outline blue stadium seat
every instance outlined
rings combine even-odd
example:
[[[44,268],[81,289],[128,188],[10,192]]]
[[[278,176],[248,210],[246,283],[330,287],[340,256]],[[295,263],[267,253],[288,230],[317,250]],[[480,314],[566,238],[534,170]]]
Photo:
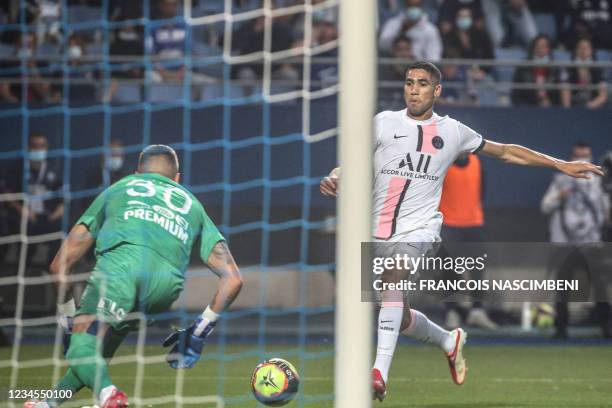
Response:
[[[562,62],[569,61],[571,61],[571,52],[564,50],[553,50],[553,56],[554,60]]]
[[[142,101],[142,90],[140,85],[132,84],[120,84],[118,88],[113,95],[112,102],[128,103],[137,103]]]
[[[102,13],[100,8],[96,8],[85,6],[78,5],[68,6],[68,23],[78,23],[86,21],[100,20],[102,17]]]
[[[556,39],[556,25],[555,18],[553,14],[543,13],[535,13],[533,15],[539,34],[543,34],[547,35],[553,39]]]
[[[50,56],[55,56],[59,55],[60,51],[60,48],[58,44],[48,43],[50,42],[45,42],[37,47],[37,53],[36,51],[37,56],[45,57]]]
[[[150,102],[167,102],[181,100],[183,97],[183,85],[152,85],[150,89]]]
[[[0,42],[0,58],[6,58],[12,56],[14,47]]]
[[[86,51],[87,55],[94,56],[102,56],[103,54],[103,49],[102,45],[94,42],[86,44]]]
[[[498,60],[507,60],[520,62],[525,60],[527,56],[526,50],[515,48],[496,48],[495,51],[495,58]],[[508,82],[512,80],[514,73],[515,67],[511,66],[499,66],[496,68],[498,79],[501,81]]]
[[[223,84],[212,84],[203,86],[201,94],[201,100],[208,100],[220,98],[224,97],[224,88]],[[245,96],[244,92],[242,87],[235,85],[230,85],[229,89],[229,93],[228,97],[233,98],[240,98]]]
[[[612,61],[612,51],[608,50],[596,50],[596,59],[599,61]]]

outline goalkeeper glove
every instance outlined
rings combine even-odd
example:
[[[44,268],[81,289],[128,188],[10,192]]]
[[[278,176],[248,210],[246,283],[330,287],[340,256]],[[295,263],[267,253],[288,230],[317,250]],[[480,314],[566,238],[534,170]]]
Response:
[[[70,341],[73,327],[74,313],[75,315],[76,309],[74,299],[70,299],[69,301],[63,304],[58,304],[57,307],[58,312],[57,321],[63,331],[63,336],[62,340],[63,344],[63,352],[65,357],[67,352],[70,345]]]
[[[202,350],[207,338],[212,332],[215,326],[218,315],[207,308],[200,318],[199,316],[189,328],[176,331],[168,336],[163,343],[164,347],[173,346],[166,359],[170,367],[175,369],[184,368],[192,368],[200,358]]]

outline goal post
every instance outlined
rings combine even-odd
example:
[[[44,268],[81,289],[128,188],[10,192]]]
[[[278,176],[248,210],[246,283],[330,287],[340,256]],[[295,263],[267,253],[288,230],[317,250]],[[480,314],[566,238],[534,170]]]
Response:
[[[372,119],[375,112],[376,88],[376,2],[372,0],[340,1],[340,30],[339,155],[339,163],[341,167],[340,193],[338,202],[337,283],[335,338],[335,407],[371,407],[371,387],[370,380],[372,337],[372,304],[361,302],[360,255],[361,241],[369,241],[371,234],[372,134]]]

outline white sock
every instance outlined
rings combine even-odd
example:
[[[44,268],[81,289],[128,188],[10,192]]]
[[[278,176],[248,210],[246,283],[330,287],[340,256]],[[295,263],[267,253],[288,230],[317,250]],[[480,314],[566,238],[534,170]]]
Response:
[[[379,313],[378,326],[378,341],[376,353],[376,358],[374,368],[379,370],[386,384],[388,374],[398,338],[403,315],[403,302],[383,302]]]
[[[100,405],[103,405],[106,401],[116,389],[115,385],[111,385],[104,388],[100,391],[99,396]]]
[[[430,320],[422,313],[411,308],[411,323],[402,333],[411,338],[427,343],[436,345],[447,353],[451,353],[454,349],[455,345],[455,339],[451,332],[445,330]]]

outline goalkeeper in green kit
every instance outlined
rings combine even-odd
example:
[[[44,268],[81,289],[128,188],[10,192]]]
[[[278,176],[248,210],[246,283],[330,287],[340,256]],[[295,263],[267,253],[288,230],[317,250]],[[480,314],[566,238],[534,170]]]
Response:
[[[209,268],[220,278],[215,295],[208,306],[189,328],[171,334],[164,342],[164,346],[173,346],[166,360],[172,368],[190,368],[198,361],[206,338],[212,331],[220,314],[237,297],[242,285],[241,274],[221,234],[207,215],[201,203],[187,190],[179,184],[178,159],[173,149],[163,145],[151,145],[140,153],[137,173],[123,178],[100,194],[72,229],[52,263],[51,270],[61,290],[71,268],[95,242],[96,263],[77,307],[69,289],[59,291],[63,296],[58,307],[60,322],[70,343],[66,353],[69,368],[55,390],[70,390],[73,394],[84,387],[90,388],[103,408],[124,407],[128,405],[127,396],[115,386],[109,376],[105,359],[112,357],[120,344],[130,330],[139,327],[138,313],[154,314],[168,310],[183,289],[186,270],[194,241],[199,236],[201,240],[200,255]],[[30,407],[53,407],[64,401],[49,400],[44,402],[31,401],[25,404]],[[97,348],[98,338],[102,346]]]

